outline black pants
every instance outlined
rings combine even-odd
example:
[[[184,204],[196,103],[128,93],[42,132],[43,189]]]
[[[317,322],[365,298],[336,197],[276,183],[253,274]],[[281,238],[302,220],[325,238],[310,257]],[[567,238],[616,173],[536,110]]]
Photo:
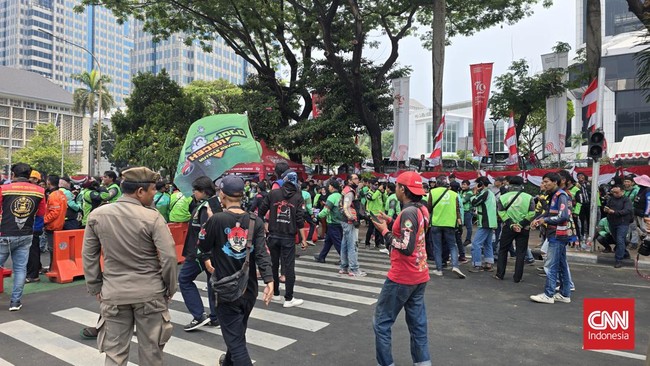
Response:
[[[611,250],[611,246],[616,244],[616,242],[614,238],[611,234],[607,234],[604,236],[599,236],[597,237],[597,241],[605,248]]]
[[[371,223],[368,227],[368,230],[366,234],[365,243],[366,246],[370,246],[370,242],[371,238],[374,232],[375,238],[375,247],[378,247],[384,243],[383,237],[379,231],[375,228],[374,224]]]
[[[285,300],[290,302],[293,298],[293,291],[295,283],[295,238],[281,238],[272,236],[268,238],[268,247],[271,255],[272,263],[272,268],[274,283],[279,285],[279,266],[281,261],[285,278]],[[279,286],[274,287],[274,295],[276,296],[280,295]]]
[[[581,232],[579,232],[581,238],[587,236],[588,234],[589,227],[590,213],[590,206],[588,205],[583,205],[582,209],[579,215],[579,217]]]
[[[512,245],[513,239],[515,242],[515,249],[516,255],[515,270],[513,278],[515,282],[520,282],[522,278],[524,269],[524,259],[528,248],[529,234],[529,230],[522,229],[522,231],[517,233],[510,228],[509,225],[503,225],[501,232],[497,265],[497,276],[500,278],[504,278],[507,264],[508,253]]]
[[[40,236],[42,235],[42,231],[40,232],[33,232],[33,238],[32,243],[30,249],[26,271],[26,278],[31,279],[39,277],[39,272],[41,268],[41,264],[40,257],[41,253],[40,248]]]
[[[309,225],[309,230],[306,239],[307,241],[311,241],[313,236],[313,234],[317,226],[317,223],[315,222],[311,216],[307,215],[305,218],[305,223],[306,221]]]
[[[226,356],[223,365],[226,366],[235,365],[240,366],[252,366],[252,362],[246,346],[246,336],[247,322],[256,300],[251,294],[244,294],[241,298],[234,302],[228,303],[219,302],[216,307],[216,311],[221,327],[222,335],[227,347]]]
[[[81,225],[79,221],[75,219],[71,220],[66,220],[64,223],[63,231],[64,230],[74,230],[81,229]]]
[[[458,248],[459,258],[464,259],[466,255],[465,252],[465,248],[462,239],[462,227],[460,227],[455,229],[455,232],[456,244]]]

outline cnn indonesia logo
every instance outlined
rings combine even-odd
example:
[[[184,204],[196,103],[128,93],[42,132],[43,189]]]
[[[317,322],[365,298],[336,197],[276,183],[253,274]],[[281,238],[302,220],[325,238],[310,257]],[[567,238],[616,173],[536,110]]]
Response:
[[[583,314],[583,349],[630,350],[635,349],[634,334],[634,325],[635,299],[631,298],[611,298],[607,299],[584,299]]]

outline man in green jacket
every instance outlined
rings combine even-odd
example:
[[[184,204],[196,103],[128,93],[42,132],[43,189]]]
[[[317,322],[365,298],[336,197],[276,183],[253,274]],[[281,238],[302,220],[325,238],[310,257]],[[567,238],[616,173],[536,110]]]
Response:
[[[474,209],[471,203],[471,199],[473,196],[473,192],[470,188],[470,184],[469,180],[463,180],[461,184],[461,191],[459,194],[461,198],[462,202],[464,215],[463,220],[464,225],[466,230],[466,237],[463,245],[471,244],[472,233],[473,227]]]
[[[322,211],[318,214],[318,218],[326,218],[327,226],[327,230],[323,248],[319,254],[313,255],[316,262],[325,263],[326,257],[333,245],[340,256],[341,242],[343,234],[343,229],[341,223],[344,220],[343,215],[340,209],[340,201],[342,197],[340,184],[336,179],[332,179],[329,183],[328,187],[329,193],[325,206]]]
[[[458,251],[455,234],[456,227],[461,225],[460,208],[457,193],[450,189],[449,184],[445,175],[439,175],[436,180],[436,188],[431,190],[428,199],[428,205],[431,209],[431,228],[429,231],[430,241],[434,246],[434,256],[436,265],[436,269],[432,273],[437,276],[442,276],[442,261],[443,245],[450,251],[452,266],[452,271],[459,279],[464,279],[465,275],[459,270]]]
[[[155,207],[167,222],[169,222],[170,201],[171,199],[170,195],[167,191],[167,185],[165,181],[160,181],[156,183],[156,188],[157,192],[154,197],[154,203]]]
[[[384,207],[383,197],[384,185],[379,185],[377,179],[371,179],[370,186],[368,191],[366,194],[366,210],[370,216],[371,213],[376,216],[383,211]],[[375,241],[375,249],[384,249],[382,234],[376,230],[374,225],[369,225],[365,240],[365,245],[366,249],[370,249],[370,241],[374,233]]]
[[[515,269],[513,278],[515,283],[519,283],[523,275],[524,261],[528,247],[529,236],[530,232],[530,223],[535,215],[535,203],[532,196],[522,190],[524,182],[523,177],[515,176],[508,177],[509,189],[507,193],[501,194],[497,203],[498,213],[503,223],[498,254],[497,271],[495,278],[502,280],[504,277],[507,264],[508,253],[513,241],[515,242],[515,248],[516,256]]]
[[[493,271],[494,258],[492,236],[497,226],[496,200],[494,194],[488,187],[491,181],[486,177],[483,176],[476,179],[476,185],[473,191],[474,196],[470,200],[472,207],[476,208],[478,221],[478,229],[472,243],[472,261],[473,267],[468,270],[474,273],[484,271]],[[482,263],[482,254],[486,255]]]
[[[385,211],[387,215],[393,219],[396,219],[401,210],[400,203],[396,195],[395,190],[396,187],[394,183],[387,183],[386,188],[386,192],[388,193],[385,206]]]
[[[117,175],[114,171],[110,170],[104,172],[102,179],[102,185],[106,188],[106,192],[102,192],[101,197],[104,203],[114,203],[120,198],[122,194],[121,189],[117,181]]]
[[[188,222],[191,218],[190,206],[192,202],[193,196],[185,197],[181,191],[177,191],[171,195],[169,207],[169,223],[177,223]]]
[[[635,175],[627,175],[623,178],[624,190],[624,196],[626,197],[634,204],[636,198],[640,191],[640,187],[635,183],[634,179]],[[633,219],[629,226],[627,239],[630,243],[630,248],[635,249],[638,247],[639,239],[639,234],[637,228],[636,220]]]

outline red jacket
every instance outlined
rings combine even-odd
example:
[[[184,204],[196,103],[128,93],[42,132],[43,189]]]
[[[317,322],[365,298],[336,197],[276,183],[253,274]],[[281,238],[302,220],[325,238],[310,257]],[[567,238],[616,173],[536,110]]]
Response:
[[[57,190],[51,192],[48,198],[47,203],[47,212],[44,217],[45,229],[51,231],[62,230],[64,225],[65,221],[67,206],[67,198],[63,192],[57,189]]]

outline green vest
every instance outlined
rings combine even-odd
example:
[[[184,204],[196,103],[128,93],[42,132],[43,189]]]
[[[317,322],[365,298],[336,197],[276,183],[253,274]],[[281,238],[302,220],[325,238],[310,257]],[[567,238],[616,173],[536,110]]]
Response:
[[[498,224],[497,222],[496,201],[494,193],[487,188],[484,188],[478,195],[474,196],[470,199],[473,207],[476,207],[477,211],[477,226],[480,228],[496,229]]]
[[[376,215],[384,209],[383,194],[381,191],[377,190],[372,193],[371,197],[372,198],[367,200],[366,208],[368,212],[370,212]]]
[[[442,187],[438,187],[431,190],[429,196],[429,200],[433,206],[437,200],[437,204],[432,209],[431,226],[455,228],[457,226],[458,212],[458,198],[457,193],[449,189]]]
[[[169,208],[169,222],[177,222],[177,223],[190,221],[191,217],[191,213],[189,211],[189,206],[192,201],[192,197],[186,197],[180,192],[176,192],[171,196]]]
[[[389,195],[386,201],[385,210],[386,213],[389,217],[394,218],[399,214],[401,210],[401,206],[399,201],[397,198],[395,193],[394,193],[390,195]]]
[[[513,224],[519,224],[526,227],[535,216],[534,205],[532,207],[533,197],[529,194],[522,191],[511,205],[510,203],[518,193],[518,191],[509,191],[499,197],[500,204],[499,207],[499,215],[503,221],[511,220]],[[503,209],[510,205],[507,211]]]
[[[572,215],[579,215],[581,210],[582,204],[578,202],[578,198],[577,195],[579,190],[580,192],[580,188],[576,185],[574,184],[571,189],[568,190],[573,200],[574,204]]]

